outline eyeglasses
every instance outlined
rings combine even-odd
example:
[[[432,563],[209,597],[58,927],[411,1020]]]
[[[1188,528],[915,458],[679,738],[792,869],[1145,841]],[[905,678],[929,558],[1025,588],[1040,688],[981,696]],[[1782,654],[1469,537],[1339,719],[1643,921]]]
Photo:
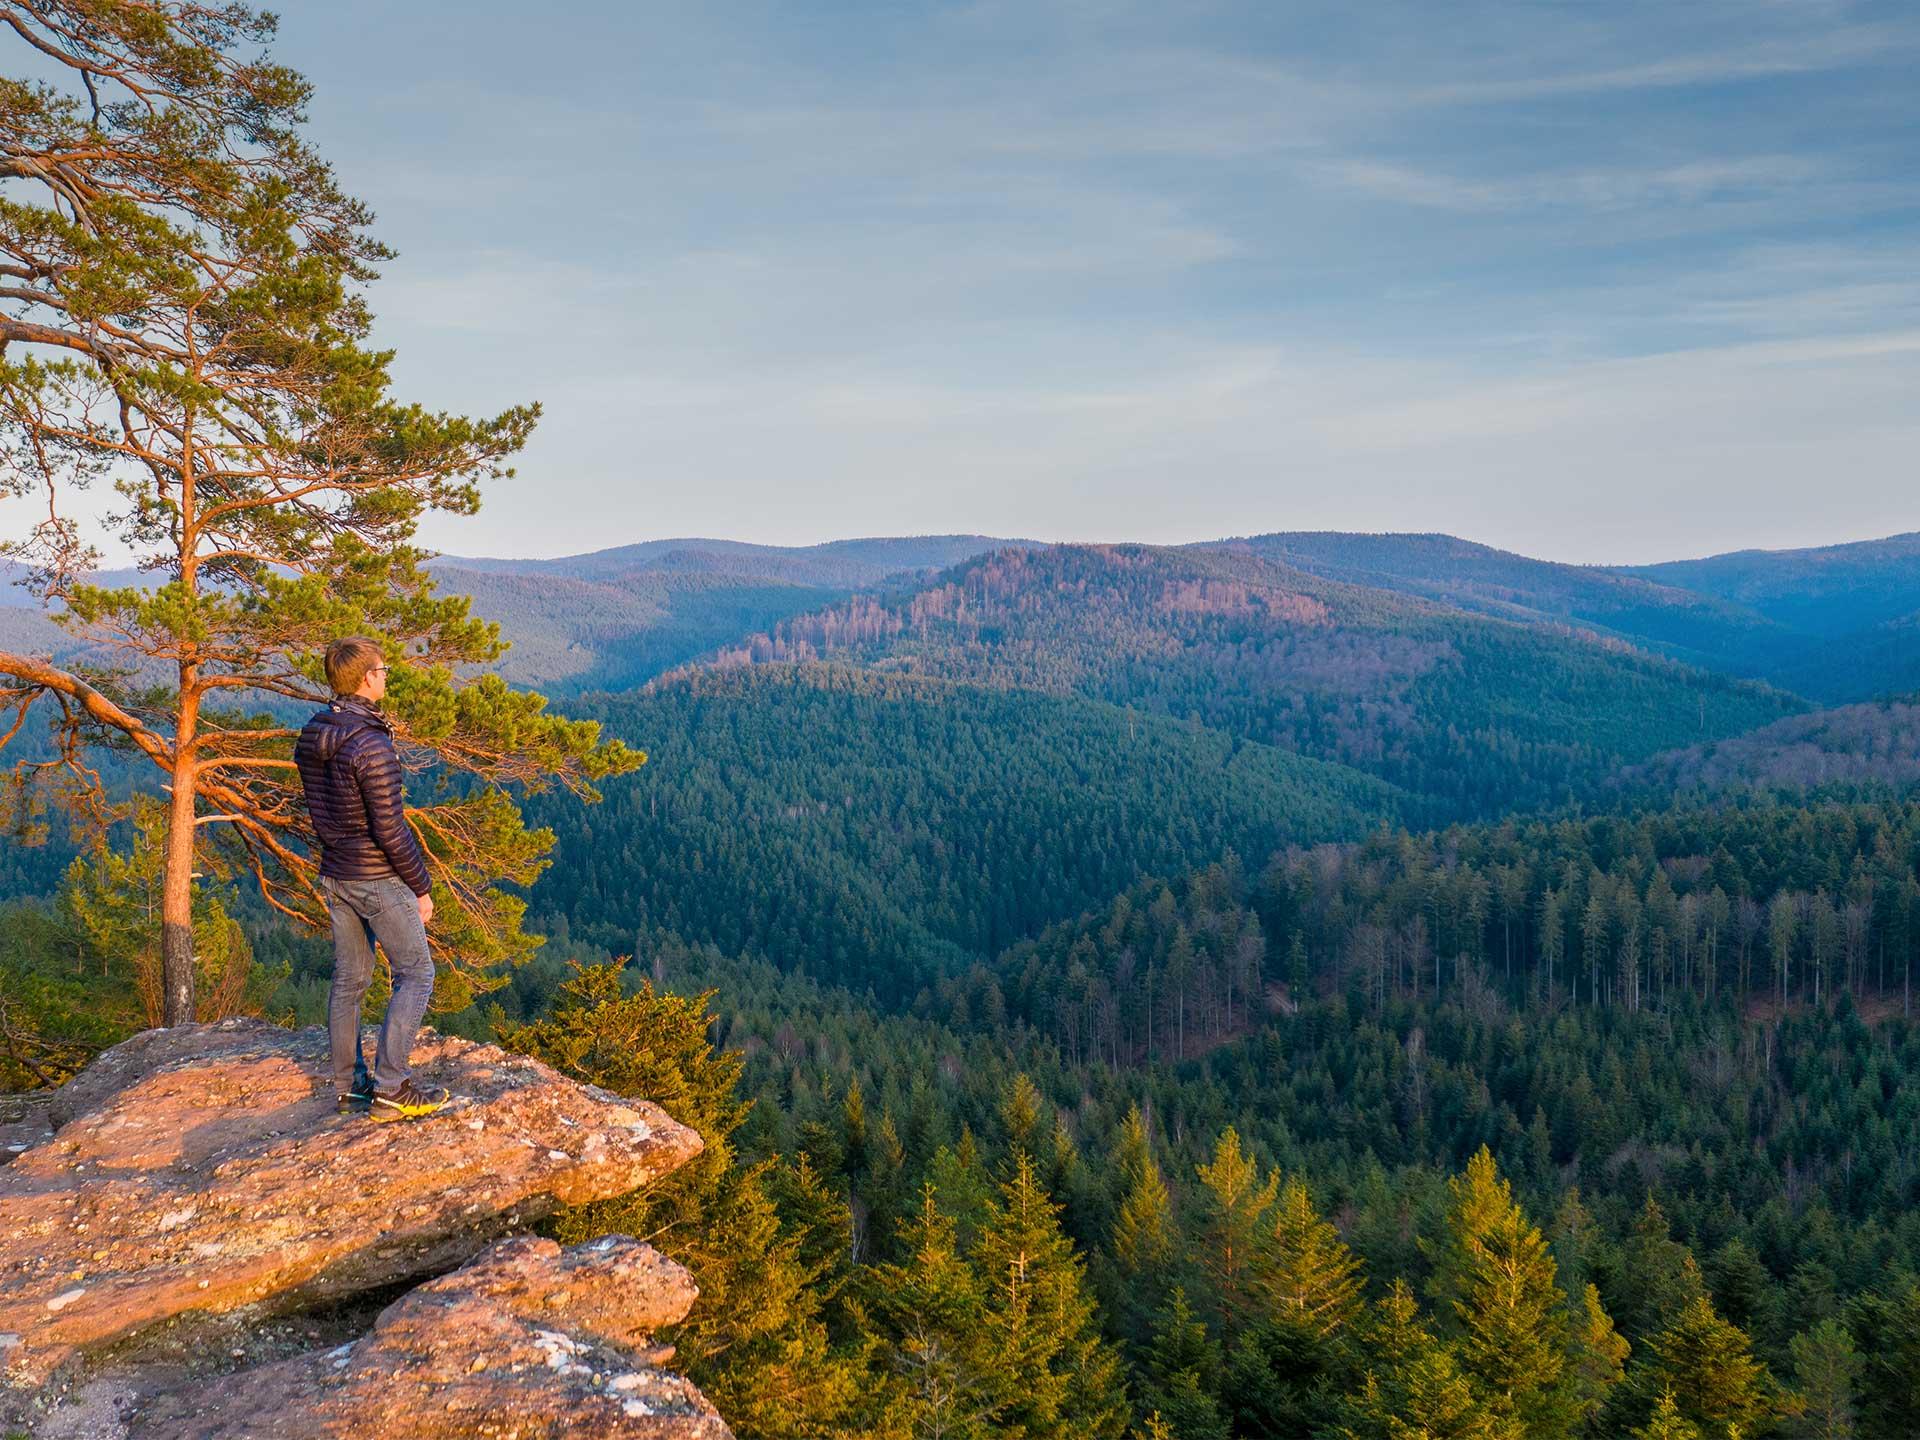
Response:
[[[389,667],[382,665],[383,666],[371,667],[367,674],[384,674],[389,673]]]

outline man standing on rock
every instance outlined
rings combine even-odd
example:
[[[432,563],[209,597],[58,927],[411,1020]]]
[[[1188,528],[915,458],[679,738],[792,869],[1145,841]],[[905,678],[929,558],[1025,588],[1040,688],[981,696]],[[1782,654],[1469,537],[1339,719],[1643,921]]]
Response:
[[[431,994],[434,974],[425,928],[433,912],[426,858],[404,815],[404,780],[392,739],[392,724],[377,708],[386,691],[387,664],[377,641],[353,636],[330,644],[323,662],[334,700],[308,721],[293,752],[322,854],[319,883],[329,906],[335,957],[328,1012],[332,1067],[339,1114],[366,1113],[377,1121],[417,1118],[444,1109],[450,1101],[446,1090],[415,1084],[409,1066],[410,1053]],[[360,1031],[361,1006],[372,976],[376,940],[386,954],[393,984],[370,1075],[365,1062]]]

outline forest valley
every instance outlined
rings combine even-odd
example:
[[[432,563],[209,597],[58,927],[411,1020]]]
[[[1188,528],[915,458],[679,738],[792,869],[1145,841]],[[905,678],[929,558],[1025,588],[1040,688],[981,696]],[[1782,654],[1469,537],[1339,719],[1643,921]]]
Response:
[[[611,864],[645,846],[648,894],[679,895],[694,938],[602,903],[592,865],[562,863],[534,890],[548,944],[483,1001],[438,1020],[659,1103],[708,1137],[709,1154],[655,1193],[566,1215],[555,1228],[568,1241],[614,1230],[648,1235],[695,1271],[704,1299],[676,1338],[688,1370],[742,1435],[1547,1436],[1910,1436],[1920,1409],[1920,1029],[1911,1022],[1913,957],[1920,944],[1920,802],[1891,797],[1744,794],[1600,816],[1515,819],[1277,847],[1257,866],[1237,855],[1132,886],[981,959],[951,939],[922,946],[916,981],[883,1002],[845,937],[888,933],[883,896],[843,890],[831,925],[765,934],[719,924],[690,897],[759,877],[772,915],[817,876],[710,872],[701,848],[629,824],[617,792],[606,806],[568,810]],[[155,848],[149,825],[128,849],[73,858],[48,902],[13,901],[0,934],[8,1085],[47,1083],[153,1017],[154,963],[140,898]],[[207,1005],[312,1023],[323,1009],[327,954],[210,880],[196,915]],[[942,877],[961,936],[983,937],[987,910],[1073,904],[1074,847],[1037,846],[1022,886],[990,873]],[[1066,810],[1032,833],[1071,833]]]
[[[1920,711],[1920,535],[1633,567],[1553,564],[1444,535],[1266,534],[1169,547],[920,535],[789,548],[692,538],[536,561],[435,555],[419,541],[505,483],[541,416],[536,399],[470,418],[399,396],[367,293],[392,252],[303,130],[314,87],[270,55],[276,20],[243,4],[0,0],[17,77],[0,80],[0,433],[0,1091],[53,1088],[135,1031],[246,1014],[297,1027],[323,1022],[331,960],[312,824],[294,777],[293,736],[331,692],[319,657],[336,638],[373,637],[433,904],[434,1023],[658,1105],[705,1138],[704,1152],[649,1191],[566,1210],[543,1225],[568,1243],[624,1232],[687,1266],[700,1300],[662,1339],[742,1440],[1905,1440],[1920,1436]]]

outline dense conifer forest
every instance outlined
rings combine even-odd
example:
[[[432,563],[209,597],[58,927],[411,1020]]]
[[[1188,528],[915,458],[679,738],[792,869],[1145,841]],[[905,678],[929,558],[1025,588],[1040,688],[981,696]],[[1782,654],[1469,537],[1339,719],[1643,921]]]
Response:
[[[956,571],[899,580],[875,572],[920,550],[788,559],[754,579],[777,609],[814,586],[821,601],[641,687],[576,695],[569,710],[652,752],[644,772],[608,780],[600,806],[534,792],[521,805],[555,839],[552,868],[525,892],[543,947],[491,994],[435,1023],[525,1051],[613,1089],[652,1096],[708,1138],[704,1159],[654,1192],[560,1216],[557,1234],[643,1233],[693,1268],[704,1298],[674,1339],[687,1370],[744,1437],[1698,1437],[1911,1437],[1920,1425],[1920,823],[1903,702],[1815,713],[1793,694],[1628,647],[1618,636],[1285,570],[1246,552],[1069,549],[974,558],[963,536]],[[23,811],[0,861],[0,1084],[51,1084],[154,1016],[156,822],[140,804],[98,850]],[[327,946],[270,918],[238,874],[209,869],[194,893],[203,1018],[248,1011],[313,1024],[324,1014]],[[699,647],[732,604],[742,631],[763,618],[729,551],[701,609],[657,608],[637,679]],[[1646,583],[1580,576],[1577,595],[1641,602]],[[1717,598],[1677,609],[1746,635]],[[622,559],[572,579],[617,590]],[[1503,557],[1477,593],[1519,580]],[[711,575],[677,549],[670,574]]]

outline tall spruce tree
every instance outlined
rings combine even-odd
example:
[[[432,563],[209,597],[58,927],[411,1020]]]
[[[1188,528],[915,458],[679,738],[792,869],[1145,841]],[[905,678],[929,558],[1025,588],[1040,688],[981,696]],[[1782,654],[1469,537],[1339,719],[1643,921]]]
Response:
[[[44,77],[0,83],[0,271],[0,496],[16,513],[0,556],[26,565],[33,590],[72,636],[55,654],[0,650],[0,746],[23,733],[29,712],[42,715],[53,753],[17,771],[29,808],[49,800],[98,823],[112,815],[94,755],[118,749],[168,794],[159,920],[165,1022],[195,1018],[192,877],[216,852],[249,874],[268,906],[317,925],[324,917],[289,750],[299,726],[287,709],[326,699],[318,655],[330,639],[353,632],[379,636],[392,669],[388,704],[408,766],[434,759],[461,781],[408,816],[427,854],[436,904],[437,1004],[461,1006],[537,943],[520,931],[525,902],[496,886],[538,876],[552,836],[524,828],[510,790],[557,784],[591,799],[595,782],[645,758],[477,669],[504,651],[497,629],[472,617],[465,598],[438,596],[412,537],[427,513],[470,514],[528,437],[539,411],[526,405],[480,421],[426,411],[389,394],[391,354],[370,347],[372,319],[363,291],[388,253],[369,233],[370,216],[300,135],[311,87],[263,54],[276,22],[244,5],[101,0],[9,0],[0,15]],[[104,487],[115,493],[105,531],[136,558],[147,584],[92,584],[99,538],[82,518],[99,507],[75,494]]]
[[[1510,1416],[1498,1415],[1482,1401],[1460,1364],[1455,1346],[1435,1336],[1422,1320],[1411,1288],[1397,1278],[1377,1307],[1366,1342],[1366,1374],[1360,1390],[1352,1397],[1338,1432],[1346,1440],[1527,1440],[1526,1433]]]
[[[1752,1354],[1748,1336],[1718,1315],[1709,1299],[1702,1294],[1687,1304],[1671,1325],[1648,1342],[1646,1363],[1637,1371],[1633,1384],[1642,1414],[1652,1414],[1659,1396],[1671,1394],[1682,1416],[1709,1440],[1727,1440],[1735,1432],[1746,1440],[1766,1434],[1789,1406],[1766,1366]]]
[[[873,1318],[885,1339],[882,1355],[902,1394],[890,1413],[906,1434],[931,1440],[983,1440],[999,1434],[997,1417],[1011,1398],[1015,1377],[1005,1369],[989,1334],[986,1296],[975,1269],[961,1256],[954,1224],[942,1211],[932,1183],[923,1187],[918,1211],[903,1225],[899,1245],[903,1260],[874,1268],[871,1285]]]
[[[1212,1160],[1196,1167],[1203,1188],[1199,1265],[1208,1284],[1209,1296],[1223,1335],[1231,1338],[1256,1315],[1260,1302],[1260,1274],[1270,1241],[1271,1213],[1278,1195],[1279,1177],[1274,1173],[1261,1180],[1257,1163],[1243,1150],[1238,1132],[1229,1126],[1217,1140]]]
[[[1227,1440],[1230,1425],[1215,1394],[1220,1370],[1218,1347],[1209,1339],[1204,1324],[1196,1317],[1182,1288],[1176,1286],[1155,1320],[1152,1336],[1143,1358],[1144,1382],[1141,1405],[1180,1440]]]
[[[1267,1249],[1258,1270],[1257,1284],[1274,1320],[1291,1325],[1324,1342],[1348,1332],[1359,1314],[1363,1284],[1360,1263],[1332,1225],[1316,1211],[1305,1183],[1297,1177],[1289,1177],[1277,1193]]]
[[[1789,1348],[1801,1409],[1796,1429],[1807,1440],[1851,1440],[1856,1433],[1857,1390],[1864,1363],[1847,1328],[1830,1317],[1792,1338]]]
[[[1164,1271],[1172,1257],[1174,1238],[1172,1230],[1171,1196],[1152,1153],[1150,1138],[1138,1103],[1129,1108],[1118,1143],[1116,1173],[1120,1182],[1120,1198],[1111,1238],[1112,1253],[1122,1273],[1131,1279],[1154,1276]]]
[[[1700,1429],[1685,1417],[1671,1390],[1664,1390],[1656,1400],[1652,1414],[1644,1425],[1635,1427],[1630,1433],[1632,1440],[1702,1440]]]
[[[1128,1414],[1119,1357],[1100,1336],[1094,1302],[1086,1287],[1083,1262],[1059,1224],[1060,1208],[1041,1184],[1032,1157],[1019,1151],[982,1228],[973,1258],[985,1298],[985,1327],[1012,1392],[998,1418],[1003,1432],[1038,1440],[1117,1439],[1126,1429]]]
[[[1849,1318],[1864,1362],[1860,1381],[1859,1432],[1870,1440],[1895,1440],[1905,1434],[1920,1413],[1920,1280],[1908,1277],[1898,1281],[1885,1292],[1866,1295],[1854,1301]]]
[[[1492,1413],[1515,1421],[1528,1436],[1568,1436],[1580,1422],[1582,1409],[1579,1387],[1568,1367],[1573,1338],[1566,1296],[1557,1283],[1555,1262],[1543,1236],[1520,1209],[1487,1148],[1481,1147],[1462,1174],[1449,1182],[1450,1203],[1441,1237],[1428,1247],[1435,1266],[1430,1288],[1434,1298],[1451,1321],[1444,1329],[1458,1336],[1461,1366]]]
[[[1604,1308],[1597,1287],[1589,1282],[1584,1288],[1574,1316],[1570,1371],[1581,1428],[1593,1432],[1607,1405],[1623,1381],[1632,1346],[1619,1334]]]

